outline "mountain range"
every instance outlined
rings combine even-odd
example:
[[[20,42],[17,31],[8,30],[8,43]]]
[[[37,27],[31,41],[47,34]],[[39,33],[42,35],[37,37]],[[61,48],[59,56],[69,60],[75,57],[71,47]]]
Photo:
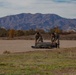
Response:
[[[19,14],[13,15],[2,17],[0,19],[0,27],[7,29],[11,29],[22,30],[37,29],[37,28],[40,29],[44,29],[46,31],[50,29],[51,28],[58,27],[63,30],[66,31],[67,31],[71,30],[76,31],[76,19],[72,19],[64,18],[58,15],[54,14],[44,14],[38,13],[34,14],[28,13],[23,13]]]

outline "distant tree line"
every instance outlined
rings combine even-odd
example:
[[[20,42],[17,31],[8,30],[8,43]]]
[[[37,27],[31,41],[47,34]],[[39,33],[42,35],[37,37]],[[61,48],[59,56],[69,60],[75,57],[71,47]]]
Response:
[[[73,31],[65,32],[64,32],[60,29],[57,27],[51,29],[47,32],[42,29],[38,29],[34,30],[35,29],[25,30],[17,30],[11,29],[7,30],[4,28],[0,28],[0,37],[7,37],[11,38],[15,37],[22,36],[34,35],[36,32],[37,31],[38,31],[43,34],[50,34],[54,32],[61,34],[66,34],[75,33]]]
[[[0,28],[0,37],[4,37],[8,35],[7,32],[8,34],[8,30],[4,29],[5,28]]]

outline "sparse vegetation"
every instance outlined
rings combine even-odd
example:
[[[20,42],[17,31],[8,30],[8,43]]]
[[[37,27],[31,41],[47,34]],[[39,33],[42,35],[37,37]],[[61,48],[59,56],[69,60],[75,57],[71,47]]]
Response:
[[[7,35],[7,30],[3,28],[0,28],[0,37],[6,37]]]
[[[57,27],[51,29],[47,32],[42,29],[38,29],[34,30],[35,29],[25,30],[15,30],[13,29],[7,30],[3,28],[0,28],[0,38],[5,39],[27,39],[25,40],[30,39],[35,39],[33,38],[37,30],[38,31],[39,31],[42,35],[44,39],[50,39],[50,35],[52,32],[56,32],[60,34],[60,39],[65,40],[76,40],[76,32],[71,31],[67,32],[63,32],[62,30]]]
[[[4,51],[3,54],[10,54],[12,52],[8,51]]]
[[[10,29],[8,33],[9,37],[10,38],[14,38],[15,34],[15,30],[13,29],[11,29],[11,31]]]
[[[58,27],[53,27],[55,28],[51,28],[48,33],[50,33],[50,34],[55,32],[61,34],[64,32]]]
[[[6,54],[0,55],[0,75],[76,75],[76,48],[68,48],[64,49],[55,49],[53,50],[39,51],[30,52],[22,53]]]

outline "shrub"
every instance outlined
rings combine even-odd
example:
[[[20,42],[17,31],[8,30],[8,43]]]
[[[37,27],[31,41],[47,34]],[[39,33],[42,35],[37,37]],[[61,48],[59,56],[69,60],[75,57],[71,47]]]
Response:
[[[10,51],[4,51],[3,54],[10,54]]]

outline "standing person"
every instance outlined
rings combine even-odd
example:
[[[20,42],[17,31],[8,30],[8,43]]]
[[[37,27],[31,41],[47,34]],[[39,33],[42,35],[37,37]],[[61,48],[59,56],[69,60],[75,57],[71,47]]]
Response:
[[[42,36],[38,31],[35,35],[35,45],[39,42],[43,42],[43,40]]]
[[[53,32],[51,35],[51,41],[53,45],[55,42],[55,34]]]
[[[60,42],[60,37],[58,33],[55,33],[55,40],[57,44],[57,48],[59,48]]]

